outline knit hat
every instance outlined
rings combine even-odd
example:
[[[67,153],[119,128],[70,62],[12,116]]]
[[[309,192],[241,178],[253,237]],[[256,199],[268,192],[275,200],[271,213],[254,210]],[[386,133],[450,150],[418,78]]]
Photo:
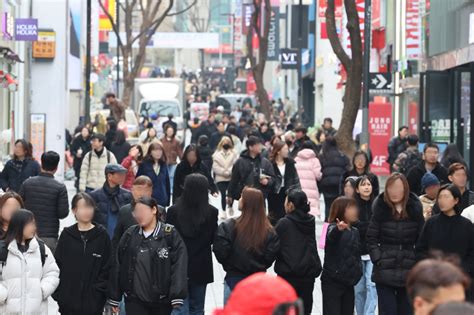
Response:
[[[439,179],[433,174],[431,172],[427,172],[422,178],[421,182],[422,188],[423,190],[430,186],[439,185],[440,183]]]
[[[297,295],[293,287],[284,280],[277,276],[273,276],[260,272],[252,275],[241,281],[234,289],[224,309],[218,309],[214,311],[213,315],[271,315],[277,306],[284,303],[291,303],[297,301]]]

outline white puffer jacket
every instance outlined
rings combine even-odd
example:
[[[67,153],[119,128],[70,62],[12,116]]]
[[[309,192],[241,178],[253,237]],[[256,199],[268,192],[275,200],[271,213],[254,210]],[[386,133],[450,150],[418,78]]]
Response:
[[[36,239],[31,239],[28,250],[24,253],[20,252],[15,241],[11,242],[8,247],[8,254],[5,266],[3,267],[2,278],[0,281],[0,314],[7,314],[30,315],[48,315],[48,304],[47,300],[53,293],[59,284],[59,270],[52,253],[49,248],[45,245],[46,255],[45,263],[42,267],[41,255],[39,245]]]
[[[215,175],[215,183],[230,181],[231,179],[233,165],[234,165],[239,156],[234,150],[227,150],[229,151],[221,150],[217,150],[213,155],[213,163],[212,167]]]
[[[105,181],[105,169],[106,165],[110,163],[114,164],[118,163],[113,153],[109,151],[104,147],[104,151],[99,158],[94,150],[92,150],[85,155],[81,166],[79,187],[80,191],[84,191],[88,188],[97,189],[102,187]],[[90,159],[88,155],[92,155]]]

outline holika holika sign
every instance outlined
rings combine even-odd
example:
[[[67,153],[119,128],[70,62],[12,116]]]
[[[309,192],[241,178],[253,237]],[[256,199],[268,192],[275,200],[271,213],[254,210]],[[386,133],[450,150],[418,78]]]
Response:
[[[38,37],[38,21],[37,19],[29,18],[19,18],[15,20],[15,39],[18,41],[37,41]]]

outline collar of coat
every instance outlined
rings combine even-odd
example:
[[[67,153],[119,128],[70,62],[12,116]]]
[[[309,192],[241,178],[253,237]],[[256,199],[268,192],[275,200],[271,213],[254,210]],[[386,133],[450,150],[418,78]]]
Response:
[[[161,226],[161,222],[157,222],[157,224],[152,234],[150,235],[154,238],[156,238],[158,235],[160,231]],[[144,236],[144,231],[142,227],[140,227],[139,232],[139,234]]]
[[[23,256],[18,247],[16,240],[13,240],[8,246],[8,250],[12,253],[20,257],[22,257]],[[36,251],[39,247],[38,240],[37,242],[36,238],[34,238],[30,240],[26,253],[32,253]]]
[[[373,207],[373,214],[374,220],[379,222],[386,221],[390,221],[392,218],[392,210],[389,206],[384,200],[384,193],[382,193],[374,200]],[[422,205],[418,197],[414,194],[410,193],[406,208],[407,213],[410,220],[416,221],[423,220],[423,211]]]

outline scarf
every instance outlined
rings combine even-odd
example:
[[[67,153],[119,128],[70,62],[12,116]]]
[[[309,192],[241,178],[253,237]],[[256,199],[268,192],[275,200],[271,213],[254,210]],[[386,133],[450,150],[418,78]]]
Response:
[[[110,200],[110,209],[112,213],[116,213],[120,210],[120,206],[118,198],[120,191],[120,186],[113,187],[113,188],[109,185],[107,181],[106,181],[103,187],[103,189],[105,193]]]

